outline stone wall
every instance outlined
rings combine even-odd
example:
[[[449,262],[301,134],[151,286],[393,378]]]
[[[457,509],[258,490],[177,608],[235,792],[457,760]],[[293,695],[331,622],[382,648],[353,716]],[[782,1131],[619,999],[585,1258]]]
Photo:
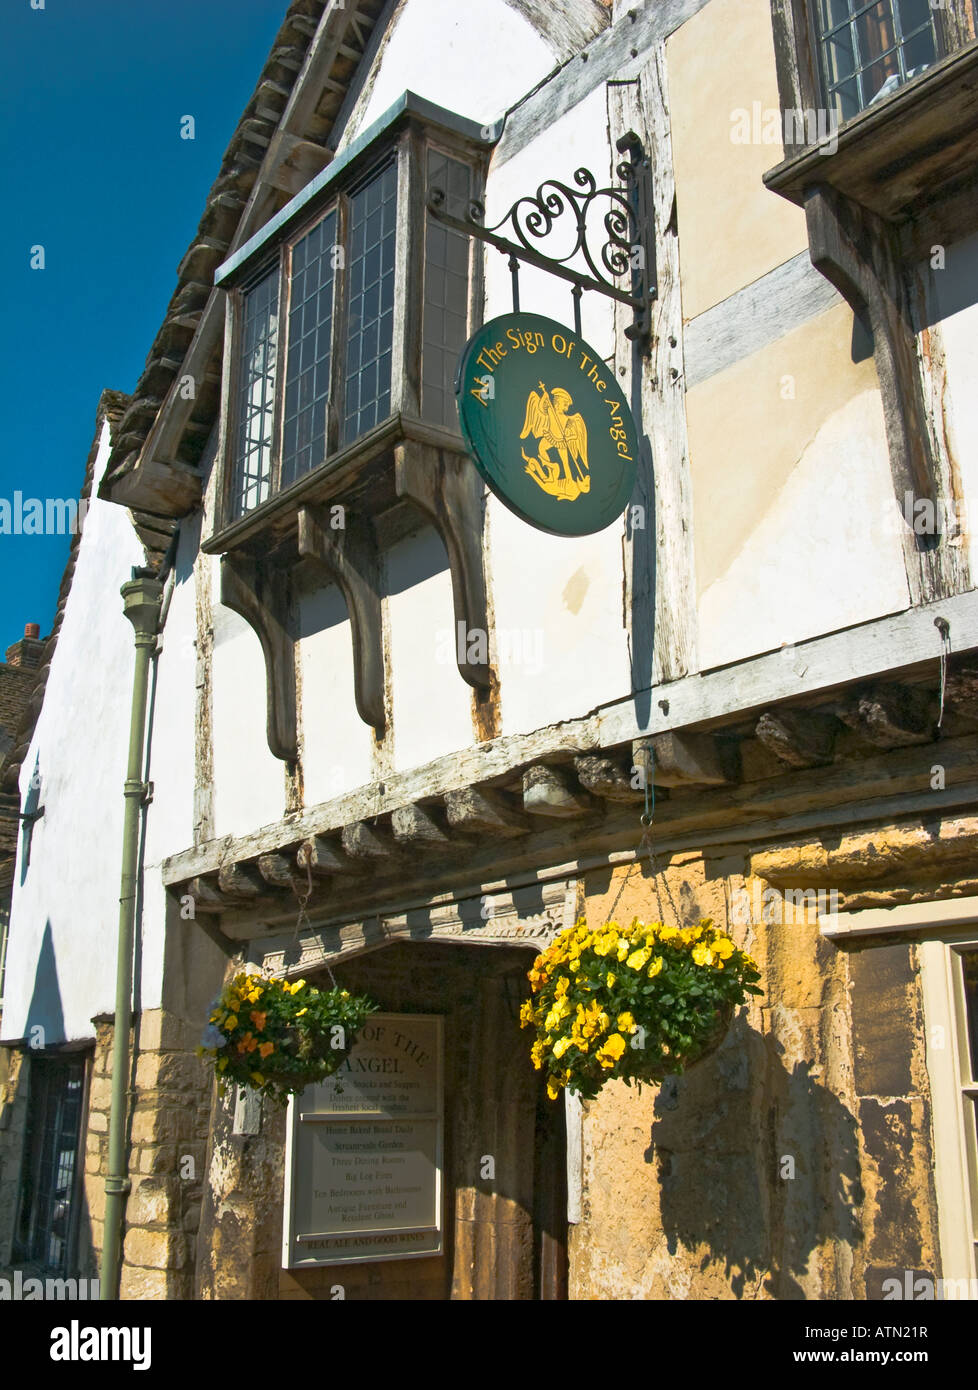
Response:
[[[19,1181],[27,1119],[29,1056],[22,1049],[3,1046],[0,1050],[0,1271],[10,1265],[20,1185]]]
[[[584,1111],[582,1223],[572,1232],[570,1287],[573,1298],[824,1299],[880,1297],[880,1280],[897,1269],[938,1269],[935,1196],[931,1174],[932,1146],[919,991],[912,947],[905,942],[869,944],[847,953],[820,935],[815,910],[788,911],[789,920],[734,922],[728,906],[737,889],[756,897],[747,856],[673,855],[664,878],[681,913],[722,923],[757,960],[765,993],[740,1010],[722,1047],[683,1076],[640,1091],[613,1082]],[[672,920],[668,898],[659,909],[650,868],[646,865],[588,876],[585,897],[589,922],[604,921],[624,881],[616,919]]]

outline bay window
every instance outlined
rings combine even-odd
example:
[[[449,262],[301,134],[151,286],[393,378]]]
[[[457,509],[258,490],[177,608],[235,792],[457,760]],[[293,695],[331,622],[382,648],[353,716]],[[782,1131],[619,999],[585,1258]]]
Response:
[[[452,384],[458,356],[473,327],[476,298],[474,251],[467,238],[425,216],[427,189],[440,187],[451,211],[463,210],[480,190],[486,151],[477,127],[408,95],[294,199],[218,271],[216,281],[229,291],[227,420],[219,529],[221,550],[231,548],[241,525],[284,496],[317,501],[336,494],[336,477],[348,482],[359,461],[365,466],[400,436],[440,443],[440,434],[459,439]]]
[[[932,6],[924,0],[816,0],[816,25],[826,100],[842,123],[876,101],[886,97],[906,81],[922,73],[936,61],[941,51]]]

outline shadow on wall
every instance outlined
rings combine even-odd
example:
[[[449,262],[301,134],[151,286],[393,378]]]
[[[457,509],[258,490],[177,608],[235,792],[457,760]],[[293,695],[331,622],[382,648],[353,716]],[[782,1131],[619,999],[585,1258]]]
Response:
[[[756,1034],[741,1016],[721,1050],[684,1077],[666,1079],[656,1097],[647,1162],[656,1167],[663,1229],[672,1255],[680,1248],[700,1253],[699,1274],[720,1266],[736,1299],[764,1294],[776,1299],[804,1299],[809,1296],[798,1280],[808,1273],[812,1253],[832,1243],[837,1273],[823,1266],[823,1297],[852,1297],[843,1270],[847,1253],[838,1247],[858,1245],[862,1237],[858,1210],[863,1200],[856,1119],[832,1092],[813,1078],[806,1060],[787,1067],[781,1059],[785,1049],[774,1037]]]
[[[36,967],[34,987],[25,1024],[24,1034],[32,1048],[39,1049],[65,1040],[65,1027],[62,1001],[51,925],[49,920],[45,927]]]

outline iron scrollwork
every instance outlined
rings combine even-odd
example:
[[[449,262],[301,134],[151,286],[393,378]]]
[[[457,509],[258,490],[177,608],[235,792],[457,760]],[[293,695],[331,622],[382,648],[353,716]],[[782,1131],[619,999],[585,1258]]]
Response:
[[[631,131],[618,142],[619,152],[631,155],[615,167],[622,186],[599,188],[593,174],[583,166],[574,171],[573,186],[554,178],[545,180],[534,193],[520,196],[498,223],[487,228],[483,203],[471,201],[464,219],[448,213],[443,189],[429,189],[427,209],[439,222],[486,242],[509,256],[514,275],[514,299],[517,287],[516,266],[520,260],[572,282],[577,303],[583,290],[596,291],[635,309],[635,323],[628,332],[630,337],[648,338],[648,307],[655,297],[654,235],[649,167],[639,138]],[[618,282],[630,274],[627,290]],[[574,260],[588,269],[574,269]],[[511,238],[500,234],[509,229]]]

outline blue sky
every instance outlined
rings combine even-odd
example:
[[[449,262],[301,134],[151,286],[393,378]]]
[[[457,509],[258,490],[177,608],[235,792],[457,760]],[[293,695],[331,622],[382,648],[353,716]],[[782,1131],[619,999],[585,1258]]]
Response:
[[[0,287],[4,329],[0,341],[6,429],[0,464],[0,497],[77,497],[94,431],[95,410],[103,387],[132,392],[176,283],[176,267],[191,241],[220,161],[286,12],[288,0],[43,0],[44,9],[31,9],[31,0],[2,0],[0,7],[0,79],[5,100],[2,125],[3,217],[0,221]],[[22,635],[25,622],[37,621],[46,636],[52,623],[69,538],[0,535],[0,652]],[[180,117],[194,115],[196,139],[180,139]],[[45,269],[30,269],[30,247],[44,246]]]

